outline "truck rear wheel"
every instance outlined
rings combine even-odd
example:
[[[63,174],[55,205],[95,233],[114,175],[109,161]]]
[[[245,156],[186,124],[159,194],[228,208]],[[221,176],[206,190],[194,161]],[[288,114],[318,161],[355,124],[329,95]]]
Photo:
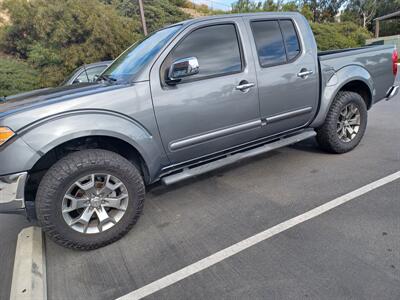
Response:
[[[49,237],[62,246],[77,249],[86,250],[95,249],[111,243],[121,238],[132,228],[139,218],[143,207],[145,191],[144,185],[141,175],[134,165],[118,154],[104,150],[83,150],[68,155],[51,167],[43,178],[38,189],[36,200],[36,211],[39,222],[43,229]]]
[[[317,129],[317,140],[322,149],[332,153],[345,153],[350,151],[356,147],[360,142],[365,132],[367,124],[367,107],[362,97],[357,93],[345,91],[347,92],[339,92],[332,104],[327,115],[325,122],[321,127]]]

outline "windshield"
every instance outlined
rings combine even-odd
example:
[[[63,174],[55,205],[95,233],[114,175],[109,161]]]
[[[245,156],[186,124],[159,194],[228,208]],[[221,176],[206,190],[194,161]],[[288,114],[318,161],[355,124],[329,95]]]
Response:
[[[79,67],[75,69],[60,85],[59,83],[59,86],[63,86],[67,84],[78,72],[82,67]]]
[[[128,80],[138,73],[146,64],[148,64],[161,49],[179,29],[180,25],[169,27],[158,31],[145,38],[145,39],[134,44],[118,57],[110,67],[101,75],[114,80],[123,81]]]

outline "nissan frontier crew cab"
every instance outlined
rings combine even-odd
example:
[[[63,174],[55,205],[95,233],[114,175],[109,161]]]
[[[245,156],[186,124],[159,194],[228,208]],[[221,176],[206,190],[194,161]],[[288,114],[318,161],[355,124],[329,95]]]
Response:
[[[306,19],[298,13],[258,13],[206,17],[183,22],[161,29],[127,49],[103,72],[96,83],[84,83],[13,96],[0,106],[0,208],[2,212],[25,212],[30,219],[36,218],[49,237],[63,246],[79,249],[94,249],[118,240],[137,222],[143,208],[146,186],[160,180],[167,185],[204,173],[237,161],[315,136],[320,146],[330,153],[346,153],[358,145],[366,130],[368,110],[380,100],[392,98],[399,90],[393,83],[397,72],[397,53],[393,46],[378,46],[318,53],[314,36]]]

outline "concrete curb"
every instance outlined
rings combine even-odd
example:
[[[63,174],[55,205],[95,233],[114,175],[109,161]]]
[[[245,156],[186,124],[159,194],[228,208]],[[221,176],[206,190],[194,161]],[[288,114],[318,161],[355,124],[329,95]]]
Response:
[[[24,229],[19,233],[17,242],[14,265],[11,290],[10,295],[10,300],[29,300],[47,300],[46,269],[46,264],[44,243],[43,234],[40,228],[32,226]]]

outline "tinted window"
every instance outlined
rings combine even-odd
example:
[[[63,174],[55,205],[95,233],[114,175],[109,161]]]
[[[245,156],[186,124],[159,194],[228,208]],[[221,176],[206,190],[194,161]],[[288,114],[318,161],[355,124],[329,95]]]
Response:
[[[288,60],[291,60],[295,58],[300,52],[300,46],[297,34],[292,21],[288,20],[282,20],[281,22],[280,20],[281,29],[284,37],[286,48]]]
[[[164,71],[176,60],[189,57],[197,57],[200,66],[198,74],[189,77],[185,80],[197,79],[209,76],[215,76],[242,71],[242,65],[239,44],[235,26],[232,24],[216,25],[198,29],[189,34],[170,54],[164,64],[165,68]]]
[[[284,44],[281,32],[278,21],[256,21],[251,23],[252,30],[256,45],[259,58],[260,64],[264,67],[286,63],[286,56]]]

